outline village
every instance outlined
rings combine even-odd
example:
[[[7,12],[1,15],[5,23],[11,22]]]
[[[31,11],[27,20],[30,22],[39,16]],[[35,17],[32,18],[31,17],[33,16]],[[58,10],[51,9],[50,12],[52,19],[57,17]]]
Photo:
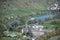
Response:
[[[41,25],[37,24],[40,22],[35,23],[35,24],[30,22],[29,24],[29,21],[34,21],[36,19],[34,18],[28,19],[28,20],[25,25],[26,26],[22,27],[19,28],[20,23],[19,25],[20,21],[19,22],[20,19],[19,18],[17,19],[15,19],[15,21],[11,19],[12,20],[8,20],[8,22],[9,28],[4,31],[6,37],[17,38],[24,37],[22,38],[27,38],[29,40],[36,40],[36,38],[45,34],[46,32],[47,34],[53,31],[55,31],[55,29],[53,28],[45,28],[43,25],[39,24]],[[16,31],[17,27],[19,29]],[[15,30],[16,32],[14,32]],[[50,14],[50,16],[51,16],[51,15]],[[45,17],[45,16],[44,15],[44,17]],[[13,17],[12,16],[12,18],[13,18]],[[17,23],[17,24],[16,25],[16,23]],[[12,30],[12,31],[11,32],[11,30]]]
[[[60,40],[60,0],[0,0],[0,40]]]

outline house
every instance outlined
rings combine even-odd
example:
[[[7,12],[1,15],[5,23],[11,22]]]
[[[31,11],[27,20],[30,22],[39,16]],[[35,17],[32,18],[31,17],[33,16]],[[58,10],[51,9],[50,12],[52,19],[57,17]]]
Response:
[[[28,26],[33,30],[38,30],[42,31],[44,27],[45,26],[39,25],[32,24]]]
[[[8,37],[13,37],[11,38],[16,37],[18,36],[15,34],[7,34]]]
[[[27,32],[28,32],[28,28],[22,28],[22,33]]]

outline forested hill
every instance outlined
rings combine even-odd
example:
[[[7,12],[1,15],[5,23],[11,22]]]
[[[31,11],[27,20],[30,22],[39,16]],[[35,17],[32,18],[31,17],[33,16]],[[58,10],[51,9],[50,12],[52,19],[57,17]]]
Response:
[[[36,12],[42,10],[46,10],[47,6],[47,0],[0,0],[0,16],[7,15],[24,15],[29,14],[33,12]]]

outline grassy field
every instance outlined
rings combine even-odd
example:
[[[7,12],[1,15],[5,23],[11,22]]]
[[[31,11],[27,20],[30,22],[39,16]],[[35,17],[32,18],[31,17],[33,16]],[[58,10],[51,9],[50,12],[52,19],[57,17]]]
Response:
[[[15,40],[13,38],[5,37],[1,38],[0,39],[1,40]]]
[[[9,33],[11,34],[15,34],[21,36],[22,34],[22,33],[14,31],[10,31]]]
[[[46,10],[47,4],[47,0],[42,0],[44,1],[40,0],[11,0],[13,1],[8,0],[7,2],[3,2],[0,8],[0,15],[4,16],[5,15],[21,15],[19,16],[24,15],[31,14],[33,12],[37,12],[42,10]]]
[[[43,24],[45,27],[50,28],[60,27],[60,19],[57,19],[56,22],[56,24],[52,23],[52,21],[48,21]]]

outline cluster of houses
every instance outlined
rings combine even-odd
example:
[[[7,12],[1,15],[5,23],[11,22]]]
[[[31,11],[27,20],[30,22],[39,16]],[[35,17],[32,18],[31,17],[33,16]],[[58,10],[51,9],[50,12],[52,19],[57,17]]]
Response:
[[[50,10],[59,10],[60,8],[60,6],[56,3],[51,5],[49,5],[51,6],[46,9]]]
[[[32,25],[27,25],[27,27],[22,29],[22,33],[25,31],[29,31],[30,30],[33,34],[35,36],[43,35],[44,34],[43,30],[44,26],[40,25],[30,24]]]

